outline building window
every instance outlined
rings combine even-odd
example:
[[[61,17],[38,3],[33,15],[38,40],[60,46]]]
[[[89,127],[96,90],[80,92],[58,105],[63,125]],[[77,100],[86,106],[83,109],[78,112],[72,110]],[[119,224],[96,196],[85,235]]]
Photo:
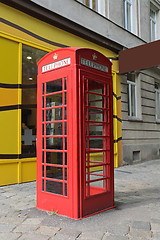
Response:
[[[103,15],[105,15],[105,1],[103,0],[80,0],[80,2],[81,2],[86,5],[86,6]]]
[[[152,8],[150,8],[150,35],[151,41],[155,41],[157,37],[157,33],[156,28],[157,30],[156,21],[156,14],[157,16],[156,10],[155,10]]]
[[[135,75],[133,74],[127,74],[127,87],[128,103],[128,116],[130,117],[137,118],[137,88],[135,79]]]
[[[132,31],[132,0],[124,0],[124,28],[129,31]]]
[[[34,48],[33,48],[29,46],[23,45],[22,50],[22,112],[21,117],[22,121],[21,140],[21,151],[22,157],[35,157],[36,155],[36,124],[37,118],[36,120],[37,112],[37,72],[38,74],[37,67],[37,63],[47,52]]]
[[[156,113],[156,121],[160,122],[160,83],[155,82],[155,99]]]

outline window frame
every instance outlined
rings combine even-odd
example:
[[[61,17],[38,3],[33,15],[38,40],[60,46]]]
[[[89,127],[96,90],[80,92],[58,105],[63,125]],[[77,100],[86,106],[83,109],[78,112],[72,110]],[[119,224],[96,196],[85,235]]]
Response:
[[[131,81],[127,80],[128,90],[127,94],[128,96],[128,100],[129,110],[131,111],[128,111],[128,117],[132,119],[137,119],[137,86],[136,82]],[[135,94],[134,98],[135,96],[135,115],[132,115],[132,93],[131,86],[134,86],[135,87],[135,91],[134,96]]]
[[[133,5],[132,0],[124,0],[124,28],[129,31],[132,32],[133,30],[133,21],[132,17],[133,13]],[[129,4],[130,6],[130,16],[128,16],[128,13],[127,8]],[[128,26],[128,21],[129,23],[128,19],[130,18],[130,26]]]
[[[96,12],[97,12],[102,15],[105,15],[103,11],[103,10],[102,6],[106,3],[105,2],[104,0],[95,0],[95,5],[96,5],[94,10],[93,8],[93,0],[89,0],[89,6],[86,5],[86,0],[80,0],[80,2],[81,2],[87,7],[91,9]]]
[[[151,6],[150,9],[150,38],[151,42],[156,40],[157,38],[157,13],[156,9],[153,9],[155,8]],[[152,28],[153,29],[152,27],[154,23],[155,27],[154,39],[152,38],[153,34]],[[155,18],[154,19],[151,15],[151,11],[155,14]]]
[[[158,119],[158,115],[160,116],[160,85],[159,83],[159,88],[157,88],[159,89],[155,88],[155,112],[156,122],[159,122],[160,124],[160,117]],[[157,104],[157,95],[159,95],[158,100],[159,98],[159,104]],[[158,111],[158,107],[159,105],[159,109]],[[158,113],[159,110],[159,114]]]

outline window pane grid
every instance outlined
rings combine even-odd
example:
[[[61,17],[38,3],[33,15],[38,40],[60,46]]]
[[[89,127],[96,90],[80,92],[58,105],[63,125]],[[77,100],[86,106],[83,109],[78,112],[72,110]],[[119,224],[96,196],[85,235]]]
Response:
[[[94,81],[89,79],[85,79],[85,92],[84,90],[85,98],[85,107],[84,105],[85,113],[85,134],[86,148],[85,152],[86,156],[86,161],[85,165],[86,169],[86,190],[85,192],[87,197],[107,191],[107,183],[108,179],[111,179],[107,175],[107,170],[104,169],[108,166],[107,161],[108,154],[106,154],[110,149],[110,131],[108,131],[108,127],[110,126],[109,121],[109,113],[108,115],[109,107],[109,96],[108,85]],[[92,127],[95,132],[95,125],[96,127],[96,135],[93,135]],[[92,103],[95,106],[91,106]],[[103,106],[102,104],[103,101]],[[108,163],[109,165],[109,160]]]
[[[43,84],[43,97],[42,95],[43,102],[42,106],[43,118],[42,131],[43,139],[42,137],[43,142],[44,156],[42,171],[42,190],[54,194],[56,194],[67,197],[67,182],[68,178],[67,163],[67,122],[66,118],[67,112],[67,101],[66,78],[62,78],[60,79],[51,81]]]

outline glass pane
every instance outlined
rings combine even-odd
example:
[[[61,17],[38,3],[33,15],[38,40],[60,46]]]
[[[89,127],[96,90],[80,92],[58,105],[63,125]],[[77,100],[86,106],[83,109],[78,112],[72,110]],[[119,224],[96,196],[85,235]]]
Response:
[[[57,79],[59,80],[56,80],[49,82],[46,83],[46,94],[52,93],[55,92],[62,91],[62,79]]]
[[[42,163],[44,163],[44,151],[42,151]]]
[[[61,122],[57,122],[55,123],[47,123],[46,126],[46,135],[63,135],[63,130],[62,132],[63,128],[62,129],[63,124]]]
[[[99,109],[93,109],[89,108],[89,120],[92,121],[104,121],[104,111]]]
[[[131,31],[131,4],[129,3],[127,3],[127,30]]]
[[[98,138],[89,138],[89,148],[92,149],[103,149],[104,141],[104,139]]]
[[[67,182],[67,168],[65,168],[65,179]]]
[[[136,116],[136,110],[135,97],[135,85],[131,85],[131,106],[132,112],[132,116]]]
[[[65,124],[65,135],[67,135],[67,122],[63,123]]]
[[[67,120],[67,108],[65,106],[64,111],[64,120]]]
[[[67,165],[67,153],[65,153],[65,165]]]
[[[63,195],[63,183],[59,182],[52,181],[46,180],[46,192],[49,192],[61,195]]]
[[[36,155],[36,125],[37,119],[36,121],[37,112],[36,108],[37,108],[37,68],[38,70],[37,65],[38,62],[47,52],[28,46],[24,45],[22,45],[22,117],[22,143],[21,148],[22,156],[25,157],[35,157]],[[41,86],[43,87],[42,92],[44,89],[44,84]]]
[[[67,196],[67,183],[65,183],[65,196]]]
[[[98,124],[94,123],[89,123],[89,135],[92,136],[93,135],[98,136],[106,134],[105,133],[105,129],[104,125],[97,123]],[[87,123],[86,125],[86,133],[87,131]]]
[[[101,152],[99,153],[89,153],[89,158],[90,165],[101,164],[105,162],[105,153]],[[88,159],[87,156],[88,154],[86,154],[86,159]]]
[[[46,178],[51,178],[56,179],[63,180],[63,168],[59,167],[46,166]]]
[[[61,137],[47,137],[46,140],[46,149],[52,149],[59,150],[63,150],[63,138]]]
[[[104,97],[102,96],[97,95],[93,94],[89,94],[89,106],[95,107],[104,108]]]
[[[56,108],[54,109],[50,109],[46,110],[46,121],[53,121],[62,120],[62,108]]]
[[[104,187],[106,180],[100,180],[102,181],[98,181],[90,183],[90,195],[100,194],[101,193],[105,192],[105,188]]]
[[[44,177],[44,165],[42,165],[42,177]]]
[[[67,105],[67,93],[64,93],[64,105]]]
[[[65,138],[65,150],[67,150],[67,138]]]
[[[50,107],[61,106],[62,104],[62,93],[58,93],[60,94],[49,95],[51,96],[46,96],[46,107]]]
[[[104,94],[104,84],[96,81],[94,80],[89,79],[88,81],[88,91],[95,93]],[[85,84],[86,85],[87,87],[87,84]],[[86,88],[85,90],[87,90]]]
[[[127,93],[128,107],[128,116],[130,116],[130,102],[129,93],[130,95],[129,90],[129,84],[127,84]]]
[[[51,164],[59,165],[63,165],[63,153],[59,152],[46,152],[46,163]]]
[[[44,191],[44,179],[42,179],[42,191]]]
[[[37,64],[40,59],[46,54],[47,54],[47,52],[31,47],[26,45],[22,45],[22,83],[24,84],[31,85],[35,85],[37,82],[37,77],[38,71]],[[23,96],[22,97],[23,99]]]
[[[67,90],[67,78],[64,78],[64,90]]]
[[[152,27],[151,31],[152,35],[151,38],[153,42],[156,38],[155,35],[156,37],[156,26],[154,22],[152,22],[151,27]]]
[[[42,94],[44,94],[44,82],[42,85]]]

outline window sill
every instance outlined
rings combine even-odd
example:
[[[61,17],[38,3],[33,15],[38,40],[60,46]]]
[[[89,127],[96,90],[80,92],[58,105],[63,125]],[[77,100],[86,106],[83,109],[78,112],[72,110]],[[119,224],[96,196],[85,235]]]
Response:
[[[143,120],[136,117],[129,117],[128,115],[128,121],[139,122],[143,122]]]

